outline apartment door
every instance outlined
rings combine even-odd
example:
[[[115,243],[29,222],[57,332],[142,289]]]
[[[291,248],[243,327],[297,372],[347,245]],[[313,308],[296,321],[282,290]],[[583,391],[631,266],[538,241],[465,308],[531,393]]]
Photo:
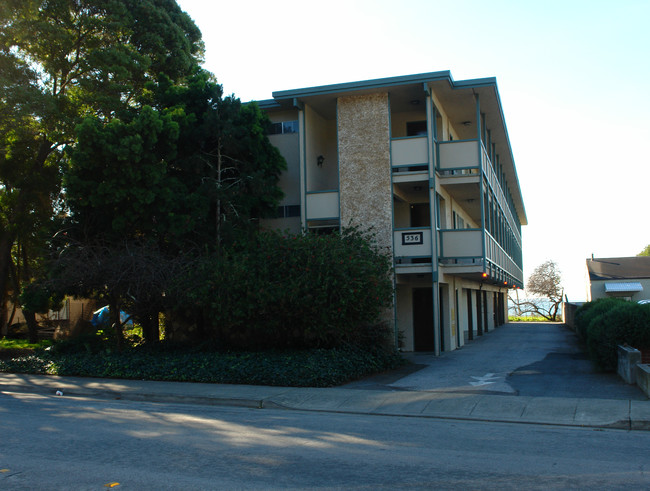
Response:
[[[489,329],[488,318],[488,307],[487,292],[483,290],[483,313],[484,327],[484,331],[487,333]]]
[[[456,346],[459,347],[461,346],[461,323],[460,319],[459,300],[459,291],[457,288],[455,291],[455,307],[456,329]]]
[[[413,313],[414,343],[414,351],[434,351],[435,347],[434,336],[434,319],[433,290],[430,286],[425,288],[414,288],[412,291]]]
[[[498,298],[498,303],[499,321],[499,325],[504,325],[505,323],[505,304],[504,300],[505,296],[503,293],[499,293]]]
[[[476,309],[477,331],[477,335],[482,337],[483,331],[483,316],[482,297],[482,293],[480,290],[476,292]]]
[[[474,336],[473,316],[472,297],[472,290],[466,290],[467,296],[467,303],[468,325],[468,339],[469,341],[473,340]]]
[[[447,285],[439,285],[439,325],[440,347],[440,352],[444,352],[445,340],[444,332],[445,330],[445,321],[446,321],[444,313],[447,310],[445,301],[447,296]]]
[[[429,203],[415,203],[410,205],[410,226],[414,228],[426,227],[430,227],[431,223],[430,212],[430,208]]]

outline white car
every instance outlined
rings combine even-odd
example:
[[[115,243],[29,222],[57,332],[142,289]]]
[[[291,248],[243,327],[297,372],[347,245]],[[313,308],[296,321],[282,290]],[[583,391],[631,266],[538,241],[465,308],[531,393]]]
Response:
[[[636,303],[641,304],[650,304],[650,299],[642,299],[644,300],[640,300]]]

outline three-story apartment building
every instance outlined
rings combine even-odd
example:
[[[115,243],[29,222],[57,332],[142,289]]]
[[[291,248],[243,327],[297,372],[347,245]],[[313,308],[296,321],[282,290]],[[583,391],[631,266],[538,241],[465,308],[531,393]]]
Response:
[[[448,71],[275,92],[272,99],[259,102],[274,123],[270,138],[287,160],[288,168],[279,182],[286,194],[277,219],[267,221],[266,226],[283,229],[325,232],[351,225],[372,229],[380,246],[394,257],[395,300],[394,313],[396,340],[404,351],[450,351],[507,321],[507,290],[523,286],[521,226],[526,224],[526,215],[495,78],[454,81]]]

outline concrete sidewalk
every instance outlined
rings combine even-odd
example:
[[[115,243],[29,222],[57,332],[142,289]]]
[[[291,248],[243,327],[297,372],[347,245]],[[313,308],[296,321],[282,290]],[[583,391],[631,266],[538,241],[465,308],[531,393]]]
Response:
[[[0,391],[5,397],[13,393],[30,393],[54,396],[60,390],[64,397],[80,397],[234,406],[253,408],[282,408],[299,410],[467,420],[645,430],[650,430],[650,401],[493,395],[479,392],[384,390],[364,390],[344,388],[298,388],[144,381],[8,374],[0,374]]]

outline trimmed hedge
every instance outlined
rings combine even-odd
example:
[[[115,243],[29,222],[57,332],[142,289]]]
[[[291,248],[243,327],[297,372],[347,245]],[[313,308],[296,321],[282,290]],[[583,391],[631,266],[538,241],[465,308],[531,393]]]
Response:
[[[35,354],[9,360],[0,360],[0,372],[130,379],[280,386],[325,387],[335,386],[373,374],[397,368],[405,363],[398,353],[380,349],[368,350],[348,348],[344,349],[324,349],[284,352],[241,352],[235,353],[175,351],[129,350],[119,353],[59,353],[51,351],[41,351]]]
[[[242,243],[220,250],[218,254],[204,256],[198,259],[194,267],[169,290],[168,297],[176,302],[169,306],[176,318],[196,328],[195,333],[201,341],[211,339],[228,348],[250,350],[335,348],[347,345],[373,346],[391,340],[392,333],[387,331],[381,322],[382,316],[392,305],[393,287],[390,256],[374,247],[373,238],[349,228],[340,234],[318,235],[312,233],[284,236],[275,232],[264,231]]]
[[[617,367],[617,346],[625,344],[637,348],[650,348],[650,305],[643,305],[618,299],[608,298],[588,303],[578,309],[575,316],[576,330],[585,342],[590,356],[600,368],[606,371],[615,371]]]

